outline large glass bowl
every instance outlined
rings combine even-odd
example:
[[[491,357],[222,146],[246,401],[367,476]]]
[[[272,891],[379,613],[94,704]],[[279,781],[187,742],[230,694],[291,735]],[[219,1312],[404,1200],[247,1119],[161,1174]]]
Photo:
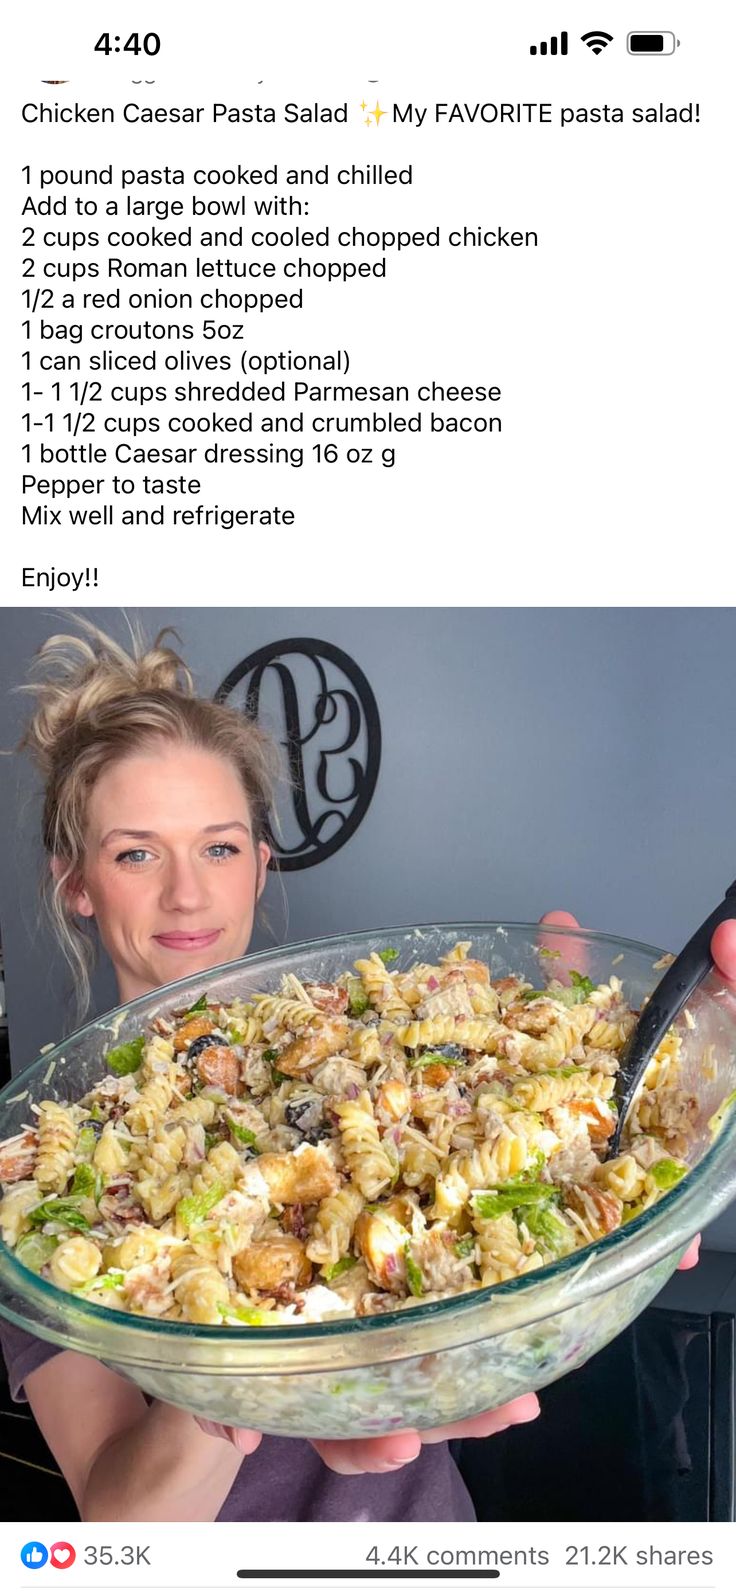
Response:
[[[0,1312],[15,1324],[53,1343],[94,1356],[132,1379],[149,1394],[207,1418],[292,1436],[345,1438],[442,1425],[491,1408],[560,1377],[589,1359],[647,1306],[673,1272],[691,1237],[723,1209],[736,1192],[736,1112],[732,1112],[714,1144],[707,1120],[736,1086],[736,1000],[713,973],[690,1004],[694,1028],[682,1021],[685,1084],[698,1099],[698,1116],[690,1154],[693,1171],[655,1206],[603,1240],[544,1269],[488,1289],[375,1317],[276,1328],[208,1327],[148,1319],[92,1305],[31,1273],[0,1243]],[[156,1013],[191,1004],[204,990],[223,1001],[276,987],[286,971],[319,982],[332,979],[359,958],[390,944],[400,951],[399,968],[441,957],[459,938],[473,941],[473,955],[489,962],[494,979],[518,972],[536,982],[574,966],[599,983],[616,973],[635,1008],[661,977],[660,951],[603,934],[528,925],[472,923],[383,930],[309,942],[261,954],[166,987],[92,1023],[27,1069],[0,1094],[0,1140],[32,1121],[29,1105],[45,1098],[76,1099],[103,1075],[106,1048],[134,1036]]]

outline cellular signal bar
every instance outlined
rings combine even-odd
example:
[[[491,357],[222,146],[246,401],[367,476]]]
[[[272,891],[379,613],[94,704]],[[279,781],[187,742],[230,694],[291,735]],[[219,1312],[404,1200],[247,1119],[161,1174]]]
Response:
[[[529,53],[533,56],[539,55],[545,57],[548,53],[552,56],[560,55],[565,56],[568,54],[568,31],[562,31],[558,40],[556,35],[551,37],[548,45],[547,41],[543,41],[538,45],[531,45]]]

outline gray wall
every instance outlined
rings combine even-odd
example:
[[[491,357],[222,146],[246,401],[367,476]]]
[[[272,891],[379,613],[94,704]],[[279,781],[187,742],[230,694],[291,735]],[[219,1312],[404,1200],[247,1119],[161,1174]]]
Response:
[[[362,826],[344,848],[317,868],[287,875],[288,930],[278,887],[272,879],[267,892],[275,937],[286,940],[394,923],[471,918],[535,919],[548,907],[567,907],[589,925],[676,949],[717,900],[736,872],[733,820],[736,783],[736,618],[727,610],[315,610],[243,609],[136,610],[149,632],[173,623],[203,692],[211,693],[234,664],[259,645],[288,636],[309,634],[341,646],[359,662],[375,690],[383,727],[383,760],[375,797]],[[20,1067],[63,1029],[63,980],[53,948],[37,923],[38,805],[34,782],[20,757],[0,759],[5,835],[0,854],[0,909],[14,1068]],[[17,741],[27,706],[10,691],[24,679],[30,656],[46,635],[61,628],[58,615],[5,608],[0,633],[0,747]],[[709,1242],[736,1250],[736,1210],[711,1228]],[[119,609],[84,612],[123,639],[126,632]],[[111,981],[103,976],[95,990],[101,1008],[115,1003]]]

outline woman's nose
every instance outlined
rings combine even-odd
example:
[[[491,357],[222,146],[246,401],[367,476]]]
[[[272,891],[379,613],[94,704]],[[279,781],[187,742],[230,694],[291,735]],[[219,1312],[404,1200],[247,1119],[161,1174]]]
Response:
[[[161,895],[161,906],[165,911],[194,912],[207,906],[209,899],[205,880],[196,866],[189,859],[170,859],[166,872]]]

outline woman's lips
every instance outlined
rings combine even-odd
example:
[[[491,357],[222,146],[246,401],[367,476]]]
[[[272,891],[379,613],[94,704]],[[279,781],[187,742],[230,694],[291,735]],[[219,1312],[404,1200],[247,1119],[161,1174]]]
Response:
[[[169,933],[157,934],[153,936],[154,940],[163,947],[178,951],[195,951],[206,948],[215,943],[221,932],[220,928],[209,931],[194,931],[190,933],[185,933],[180,931]]]

